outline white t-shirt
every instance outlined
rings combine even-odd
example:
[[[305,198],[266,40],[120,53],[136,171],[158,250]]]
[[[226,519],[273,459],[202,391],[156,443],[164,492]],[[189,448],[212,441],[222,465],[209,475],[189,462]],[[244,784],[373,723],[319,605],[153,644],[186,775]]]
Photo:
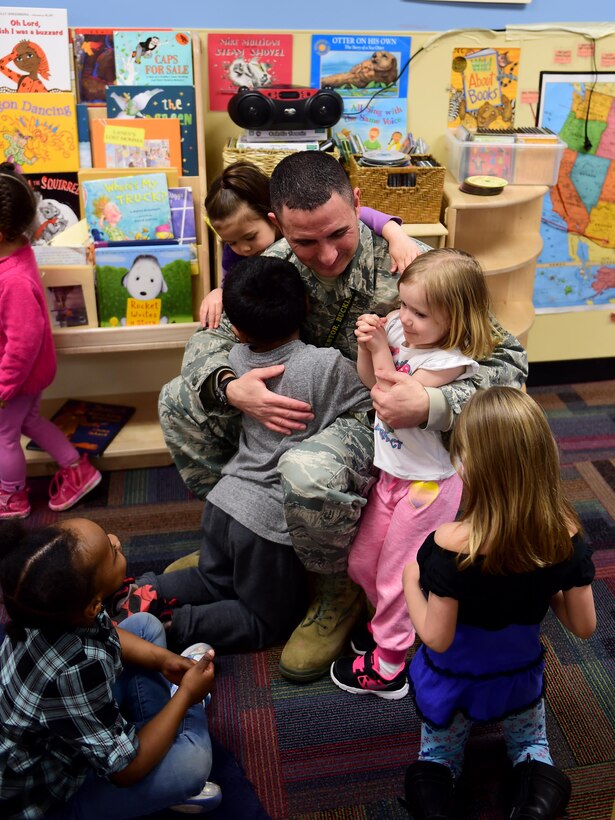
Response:
[[[408,480],[440,480],[453,475],[455,471],[439,432],[426,430],[417,427],[393,430],[381,421],[376,414],[374,429],[375,449],[374,462],[375,466],[396,477]],[[444,350],[439,348],[423,349],[409,348],[404,343],[403,329],[397,313],[387,323],[387,337],[397,371],[413,374],[419,369],[435,371],[465,366],[465,371],[456,380],[470,377],[479,371],[478,363],[464,355],[458,349]]]

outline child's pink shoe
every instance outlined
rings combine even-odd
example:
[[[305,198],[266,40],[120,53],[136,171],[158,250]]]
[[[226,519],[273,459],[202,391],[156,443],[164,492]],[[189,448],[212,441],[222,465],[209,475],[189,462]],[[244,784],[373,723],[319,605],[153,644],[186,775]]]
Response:
[[[75,505],[79,500],[100,483],[102,476],[98,470],[91,465],[86,454],[82,454],[79,461],[76,465],[63,468],[57,471],[52,480],[49,487],[49,508],[54,511],[63,511]]]
[[[31,511],[27,489],[8,492],[0,490],[0,520],[9,519],[19,519],[28,517]]]

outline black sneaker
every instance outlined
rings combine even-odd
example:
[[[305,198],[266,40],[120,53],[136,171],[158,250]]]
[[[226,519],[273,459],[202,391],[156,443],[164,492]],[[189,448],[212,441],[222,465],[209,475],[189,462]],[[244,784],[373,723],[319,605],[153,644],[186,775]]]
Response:
[[[369,628],[370,622],[362,622],[357,623],[350,636],[350,646],[355,655],[364,655],[373,652],[377,647],[373,634]]]
[[[177,599],[167,599],[159,595],[156,589],[150,583],[138,587],[133,577],[127,577],[121,587],[105,601],[105,607],[114,625],[118,625],[130,615],[146,611],[156,616],[162,621],[170,619],[172,610],[178,603]]]
[[[389,680],[383,678],[373,666],[373,653],[366,653],[365,655],[352,658],[343,657],[333,662],[330,671],[331,680],[343,690],[354,694],[372,694],[384,699],[395,700],[405,697],[409,691],[409,687],[405,665],[395,677]]]

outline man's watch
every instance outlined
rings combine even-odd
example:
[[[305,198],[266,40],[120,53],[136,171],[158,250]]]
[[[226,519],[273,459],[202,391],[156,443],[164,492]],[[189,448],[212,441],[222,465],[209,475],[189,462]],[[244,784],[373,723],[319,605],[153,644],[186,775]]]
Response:
[[[214,395],[219,406],[224,409],[228,409],[229,405],[226,393],[227,388],[229,383],[237,378],[236,374],[230,370],[222,370],[215,376]]]

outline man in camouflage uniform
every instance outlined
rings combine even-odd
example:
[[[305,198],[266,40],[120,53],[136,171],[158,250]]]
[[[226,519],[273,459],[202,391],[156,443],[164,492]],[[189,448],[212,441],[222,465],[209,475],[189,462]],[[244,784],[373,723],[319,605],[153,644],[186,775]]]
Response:
[[[295,550],[314,579],[314,598],[304,621],[293,632],[281,655],[280,672],[293,681],[311,681],[327,673],[332,660],[339,656],[362,607],[362,595],[346,575],[347,556],[372,479],[373,431],[368,417],[342,416],[330,427],[285,453],[278,466],[285,495],[285,514]],[[271,246],[265,253],[289,260],[299,268],[312,307],[302,333],[303,341],[321,346],[331,344],[355,361],[358,347],[354,333],[356,319],[365,312],[384,315],[398,305],[397,276],[390,272],[391,262],[387,242],[358,221],[359,190],[353,190],[342,168],[332,156],[318,152],[299,152],[283,159],[274,170],[271,181],[271,201],[275,219],[285,238]],[[166,443],[187,486],[203,499],[235,450],[240,428],[240,412],[248,413],[279,433],[298,428],[311,409],[302,402],[267,391],[265,381],[281,372],[279,367],[258,369],[236,379],[228,366],[228,351],[236,341],[224,316],[218,330],[198,330],[187,343],[180,376],[163,387],[158,408]],[[473,380],[458,381],[438,389],[418,387],[402,373],[392,377],[391,392],[373,391],[375,406],[384,421],[400,428],[426,424],[429,429],[447,431],[474,389],[502,383],[521,387],[527,375],[527,358],[517,340],[504,332],[504,340]]]

